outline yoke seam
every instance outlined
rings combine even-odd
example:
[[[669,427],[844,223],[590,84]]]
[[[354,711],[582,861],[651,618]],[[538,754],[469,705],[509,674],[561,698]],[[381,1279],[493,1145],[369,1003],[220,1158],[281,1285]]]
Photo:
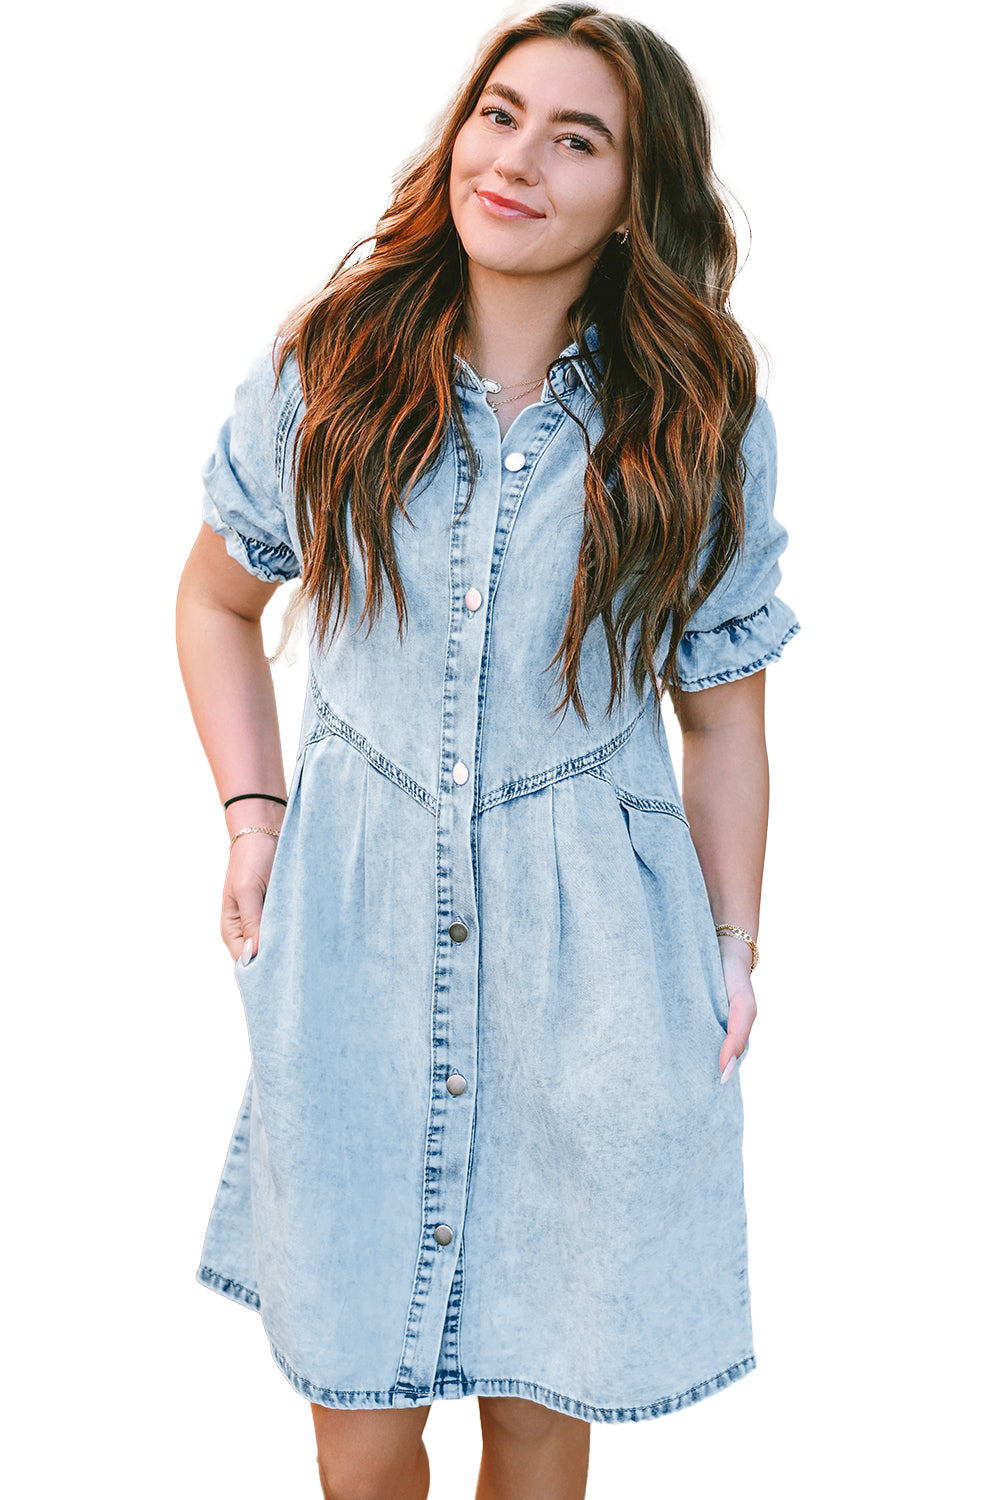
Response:
[[[304,744],[316,743],[332,734],[342,737],[357,750],[379,771],[388,779],[405,791],[432,815],[436,813],[438,799],[399,766],[380,751],[357,729],[334,713],[325,700],[313,673],[309,673],[309,684],[316,710],[325,727],[325,732],[313,733]]]
[[[646,715],[645,703],[627,726],[616,735],[594,749],[532,775],[521,777],[501,785],[493,791],[483,794],[474,805],[474,814],[482,813],[490,808],[520,796],[529,794],[591,769],[608,759],[621,748],[634,731],[638,721]]]
[[[475,818],[489,809],[521,796],[530,794],[582,773],[600,775],[612,785],[617,794],[637,807],[671,814],[685,821],[683,811],[674,804],[658,799],[643,798],[618,786],[611,777],[598,768],[626,743],[645,712],[645,704],[622,731],[592,750],[539,772],[513,780],[474,800],[472,814]],[[404,770],[375,747],[367,737],[331,710],[311,672],[309,681],[315,707],[324,727],[305,738],[300,755],[310,746],[336,734],[354,746],[378,771],[404,790],[433,815],[437,808],[437,799]]]
[[[675,804],[664,799],[646,797],[632,792],[620,786],[610,774],[601,766],[587,768],[586,774],[590,774],[607,782],[612,787],[618,800],[638,809],[673,816],[689,827],[688,820],[682,808]]]

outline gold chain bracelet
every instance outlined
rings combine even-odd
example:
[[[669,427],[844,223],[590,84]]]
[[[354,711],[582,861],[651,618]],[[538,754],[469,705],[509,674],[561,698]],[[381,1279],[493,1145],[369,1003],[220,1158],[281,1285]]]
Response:
[[[280,835],[280,830],[272,827],[266,826],[254,825],[240,830],[231,837],[229,847],[231,849],[238,838],[248,833],[260,832],[270,834],[277,840]]]
[[[753,973],[758,961],[758,949],[756,943],[747,931],[731,924],[716,924],[715,929],[717,935],[730,934],[746,942],[751,947],[752,959],[750,968]]]

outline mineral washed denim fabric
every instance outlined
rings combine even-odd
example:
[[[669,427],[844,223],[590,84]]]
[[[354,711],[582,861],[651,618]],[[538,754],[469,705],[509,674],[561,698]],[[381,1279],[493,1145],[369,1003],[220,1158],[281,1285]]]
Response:
[[[601,416],[574,343],[542,399],[519,414],[503,438],[478,374],[458,360],[455,385],[483,471],[467,509],[470,474],[454,432],[396,526],[397,553],[409,604],[409,628],[401,644],[391,601],[371,634],[356,630],[364,597],[364,569],[353,555],[351,618],[325,653],[312,650],[301,734],[254,961],[235,965],[253,1063],[205,1235],[199,1281],[260,1314],[277,1365],[304,1398],[334,1408],[403,1408],[471,1394],[516,1395],[596,1423],[656,1418],[710,1395],[754,1369],[743,1185],[740,1069],[721,1086],[717,1061],[729,1010],[714,922],[664,735],[653,735],[658,695],[630,696],[607,718],[609,664],[600,621],[585,638],[582,687],[591,725],[554,716],[556,669],[546,670],[564,629],[582,530],[584,439],[561,401],[599,437]],[[294,518],[292,444],[304,407],[294,359],[274,397],[270,347],[251,368],[204,472],[204,516],[238,562],[264,580],[293,580],[302,568]],[[680,651],[684,688],[694,691],[755,673],[774,661],[800,625],[775,592],[786,532],[773,515],[776,463],[772,416],[760,396],[745,442],[746,551],[692,621]]]

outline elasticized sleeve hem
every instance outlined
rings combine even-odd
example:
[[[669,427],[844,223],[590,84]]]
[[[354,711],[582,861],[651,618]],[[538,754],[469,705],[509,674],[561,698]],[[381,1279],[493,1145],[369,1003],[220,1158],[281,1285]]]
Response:
[[[248,571],[266,582],[284,583],[302,575],[296,554],[290,546],[272,541],[268,542],[242,532],[223,519],[207,488],[202,503],[202,516],[212,529],[223,538],[228,554]]]
[[[269,583],[280,583],[301,576],[302,565],[297,548],[286,469],[287,447],[302,400],[295,361],[286,362],[276,391],[273,350],[270,346],[259,355],[237,388],[231,413],[220,429],[214,449],[202,469],[202,519],[224,539],[228,554],[250,573]]]
[[[682,691],[697,691],[754,674],[779,658],[785,646],[801,628],[793,610],[774,595],[768,602],[752,613],[727,620],[710,630],[685,632],[679,644],[676,669]]]

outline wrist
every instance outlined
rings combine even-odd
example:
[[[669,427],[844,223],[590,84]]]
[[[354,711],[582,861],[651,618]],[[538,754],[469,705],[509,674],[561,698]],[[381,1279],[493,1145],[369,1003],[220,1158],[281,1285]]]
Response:
[[[749,972],[753,970],[757,964],[759,955],[756,942],[751,932],[744,928],[738,928],[733,924],[722,924],[716,924],[716,932],[721,954],[731,958],[739,958],[746,963]]]
[[[722,958],[727,962],[736,962],[750,973],[752,961],[752,954],[748,945],[740,940],[728,935],[718,935],[719,950]]]
[[[225,823],[230,838],[242,828],[266,826],[280,829],[286,809],[281,803],[270,799],[253,797],[240,799],[225,810]]]

